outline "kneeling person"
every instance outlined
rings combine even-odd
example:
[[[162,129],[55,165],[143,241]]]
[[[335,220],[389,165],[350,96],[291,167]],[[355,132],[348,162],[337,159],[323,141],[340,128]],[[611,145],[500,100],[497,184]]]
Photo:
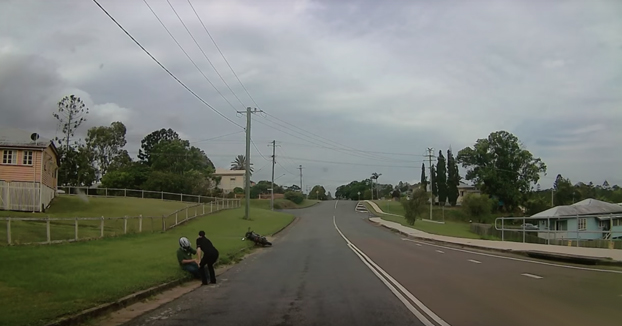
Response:
[[[192,248],[189,240],[185,237],[180,237],[179,242],[180,248],[178,248],[177,253],[177,258],[180,266],[183,270],[187,271],[191,274],[196,278],[201,278],[199,271],[199,266],[196,261],[191,256],[197,254],[196,250]]]

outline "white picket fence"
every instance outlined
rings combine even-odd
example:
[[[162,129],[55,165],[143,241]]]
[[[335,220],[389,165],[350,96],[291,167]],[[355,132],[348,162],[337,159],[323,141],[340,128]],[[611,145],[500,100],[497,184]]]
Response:
[[[12,182],[0,181],[0,210],[29,211],[41,212],[43,208],[47,207],[55,195],[55,190],[45,185],[42,188],[40,183],[26,182]]]
[[[132,233],[167,231],[195,218],[227,209],[237,208],[241,206],[241,199],[226,199],[212,198],[212,201],[197,204],[182,208],[170,214],[157,217],[153,216],[148,217],[138,216],[109,217],[44,218],[10,217],[0,218],[6,222],[6,241],[1,242],[9,245],[22,244],[50,244],[100,238]]]
[[[58,186],[57,189],[69,195],[80,195],[108,197],[122,197],[147,198],[174,201],[190,202],[201,203],[205,203],[216,200],[222,200],[226,198],[223,198],[185,194],[160,191],[154,191],[134,189],[108,188],[80,187],[68,186]]]

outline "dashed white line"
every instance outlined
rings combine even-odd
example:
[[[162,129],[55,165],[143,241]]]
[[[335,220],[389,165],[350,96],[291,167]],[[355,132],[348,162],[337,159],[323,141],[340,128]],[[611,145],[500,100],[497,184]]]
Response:
[[[423,246],[420,244],[416,243],[417,246]]]
[[[476,260],[470,259],[468,261],[473,263],[480,264],[481,264],[481,262]]]
[[[618,270],[612,270],[591,268],[551,263],[532,260],[518,258],[502,256],[480,252],[455,248],[423,242],[406,238],[402,238],[403,241],[407,241],[412,242],[417,244],[420,243],[430,246],[434,247],[441,248],[478,255],[516,261],[543,265],[556,267],[572,269],[588,271],[601,272],[609,273],[622,274],[622,271]]]
[[[440,250],[436,250],[436,252],[443,254],[444,254],[444,252]]]
[[[526,273],[525,273],[521,274],[521,275],[532,278],[537,279],[541,279],[544,277],[540,276]]]

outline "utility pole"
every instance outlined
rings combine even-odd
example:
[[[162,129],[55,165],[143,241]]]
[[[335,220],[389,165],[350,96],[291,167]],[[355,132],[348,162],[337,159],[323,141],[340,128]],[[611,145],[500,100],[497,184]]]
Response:
[[[431,184],[434,178],[433,177],[432,173],[433,171],[431,161],[433,157],[436,157],[432,154],[434,149],[432,148],[427,148],[428,152],[428,155],[425,155],[428,157],[429,161],[429,170],[430,168],[429,179],[430,189],[430,193],[432,193],[432,186]],[[430,201],[430,220],[434,219],[432,214],[433,208],[434,195],[432,194]]]
[[[236,111],[239,113],[246,113],[247,122],[246,131],[246,145],[245,178],[245,215],[244,219],[249,219],[250,211],[250,163],[251,141],[251,118],[253,113],[258,113],[263,111],[256,108],[252,111],[251,107],[247,107],[246,111]]]
[[[300,175],[300,188],[302,194],[303,191],[303,166],[301,165],[299,165]]]
[[[271,210],[274,210],[274,183],[275,155],[276,142],[277,141],[273,140],[272,145],[273,152],[272,155],[272,166],[271,185]]]

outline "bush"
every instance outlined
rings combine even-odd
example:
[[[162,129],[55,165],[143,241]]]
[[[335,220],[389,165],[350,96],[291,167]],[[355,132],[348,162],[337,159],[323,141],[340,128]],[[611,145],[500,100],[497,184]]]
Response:
[[[295,203],[296,204],[300,204],[304,201],[304,197],[302,193],[298,192],[288,191],[289,192],[285,192],[284,197],[289,200]]]
[[[462,202],[462,206],[470,216],[475,217],[483,217],[491,214],[492,209],[495,202],[486,195],[472,194],[467,194],[464,198]]]
[[[235,187],[233,190],[233,193],[236,194],[243,194],[245,193],[243,188],[239,187]]]
[[[413,191],[412,198],[408,200],[405,199],[401,201],[405,211],[405,216],[406,220],[409,225],[414,225],[416,219],[425,209],[427,205],[429,197],[428,193],[421,189],[417,189]]]

